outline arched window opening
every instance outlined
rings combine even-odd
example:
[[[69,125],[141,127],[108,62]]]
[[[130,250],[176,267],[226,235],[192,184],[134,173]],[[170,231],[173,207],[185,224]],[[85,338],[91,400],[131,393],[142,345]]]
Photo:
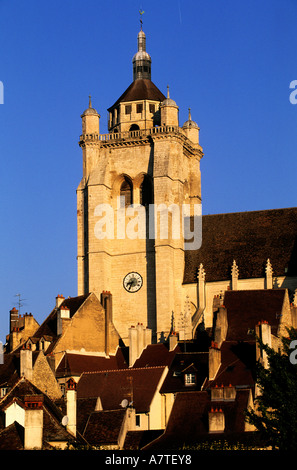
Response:
[[[136,124],[132,124],[129,129],[129,131],[133,131],[140,130],[139,126]]]
[[[125,178],[121,185],[120,189],[121,203],[121,207],[126,207],[132,204],[133,202],[133,198],[132,196],[133,192],[132,183],[127,179],[129,178]]]
[[[150,180],[148,177],[144,177],[142,184],[141,182],[140,191],[140,204],[144,206],[147,206],[152,203],[153,198],[152,191],[152,185]]]

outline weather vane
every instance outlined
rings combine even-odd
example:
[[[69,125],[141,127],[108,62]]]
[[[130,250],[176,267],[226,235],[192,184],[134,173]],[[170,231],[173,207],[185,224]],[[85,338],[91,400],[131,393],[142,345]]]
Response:
[[[145,12],[143,10],[139,10],[140,15],[140,19],[141,29],[142,30],[143,21],[142,20],[142,16]]]

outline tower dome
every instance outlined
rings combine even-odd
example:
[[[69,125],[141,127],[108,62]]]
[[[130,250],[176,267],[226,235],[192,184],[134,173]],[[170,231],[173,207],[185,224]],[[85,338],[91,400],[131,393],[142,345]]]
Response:
[[[172,99],[170,98],[169,89],[169,85],[167,85],[167,97],[161,104],[161,106],[168,106],[177,107],[177,106],[176,102]]]
[[[169,91],[169,85],[167,85],[167,99],[163,100],[160,106],[161,124],[162,125],[178,126],[179,124],[179,120],[178,115],[179,109],[176,103],[173,99],[170,98]]]
[[[199,128],[198,124],[194,121],[192,120],[191,115],[191,108],[189,108],[189,111],[188,120],[183,124],[182,128],[185,129],[190,129],[194,128],[195,129],[199,129]]]
[[[98,116],[100,117],[97,111],[92,106],[91,100],[91,96],[89,94],[89,107],[85,110],[81,116],[81,117],[93,115],[94,116]]]

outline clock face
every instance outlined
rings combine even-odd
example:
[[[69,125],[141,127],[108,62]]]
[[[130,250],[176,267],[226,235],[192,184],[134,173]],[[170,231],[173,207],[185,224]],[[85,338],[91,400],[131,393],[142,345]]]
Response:
[[[123,281],[123,285],[127,292],[135,293],[136,292],[142,287],[143,282],[142,278],[140,274],[136,272],[130,272],[124,277]]]

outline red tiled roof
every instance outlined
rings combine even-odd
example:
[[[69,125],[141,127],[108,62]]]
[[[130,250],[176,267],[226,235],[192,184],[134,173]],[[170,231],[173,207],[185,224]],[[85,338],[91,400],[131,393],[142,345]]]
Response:
[[[34,334],[34,338],[41,338],[46,335],[52,337],[56,339],[57,337],[57,309],[55,308],[40,326]],[[69,308],[70,312],[70,319],[74,315],[90,294],[65,299],[61,305]]]
[[[121,410],[95,411],[90,414],[83,436],[87,441],[91,445],[95,446],[104,445],[117,445],[120,432],[125,416],[126,410],[122,409]]]
[[[270,259],[275,276],[297,276],[297,247],[296,243],[297,227],[297,208],[280,209],[234,213],[207,215],[202,216],[202,245],[199,250],[185,250],[185,262],[184,283],[197,283],[197,270],[201,262],[205,268],[207,282],[231,279],[231,268],[234,259],[239,269],[239,279],[265,277],[265,268],[268,257]]]
[[[0,450],[24,450],[24,428],[19,423],[15,422],[10,425],[1,431],[0,432]]]
[[[123,349],[119,348],[118,349],[115,356],[106,357],[100,356],[93,356],[78,354],[66,353],[63,357],[56,371],[56,376],[61,377],[67,375],[73,375],[75,376],[80,375],[84,372],[104,371],[109,370],[114,370],[122,368],[127,368],[128,366],[122,350]]]
[[[198,352],[182,353],[180,352],[176,354],[161,388],[161,393],[171,393],[180,392],[188,390],[201,390],[201,387],[208,375],[208,352]],[[185,385],[184,375],[187,371],[186,368],[191,368],[191,370],[196,371],[196,383],[190,386]]]
[[[131,394],[133,390],[133,405],[137,412],[145,412],[149,411],[151,402],[153,398],[165,368],[166,367],[153,367],[151,368],[134,369],[134,368],[101,372],[95,372],[83,373],[77,385],[77,393],[78,399],[85,398],[91,398],[100,397],[103,409],[106,410],[113,410],[121,408],[120,404],[123,399],[131,400]]]
[[[234,386],[246,387],[253,389],[255,382],[256,351],[256,345],[254,341],[250,342],[224,341],[221,346],[221,365],[214,380],[205,382],[204,388],[208,388],[209,386],[222,385],[227,386],[230,384]]]
[[[231,341],[249,340],[248,329],[254,329],[257,323],[262,320],[266,320],[271,326],[272,333],[276,335],[280,321],[280,317],[286,293],[285,289],[263,289],[261,290],[225,291],[224,304],[227,309],[228,329],[226,340]]]
[[[169,351],[168,346],[162,343],[148,345],[143,351],[141,355],[135,362],[133,367],[136,368],[148,367],[161,366],[166,366],[164,365],[170,366],[175,356],[180,350],[178,345],[171,351]]]
[[[125,91],[115,103],[108,110],[108,111],[116,106],[121,102],[126,102],[142,100],[149,100],[162,102],[166,98],[160,90],[156,86],[151,80],[147,79],[138,79],[133,81]]]
[[[166,429],[163,435],[144,448],[144,450],[166,449],[181,448],[185,445],[194,445],[201,441],[206,441],[211,440],[215,435],[215,439],[224,439],[228,435],[244,433],[244,411],[248,404],[249,390],[237,390],[236,400],[228,402],[211,402],[209,393],[205,391],[183,392],[177,394],[173,406]],[[208,433],[208,412],[215,403],[225,412],[225,432],[212,435]]]

